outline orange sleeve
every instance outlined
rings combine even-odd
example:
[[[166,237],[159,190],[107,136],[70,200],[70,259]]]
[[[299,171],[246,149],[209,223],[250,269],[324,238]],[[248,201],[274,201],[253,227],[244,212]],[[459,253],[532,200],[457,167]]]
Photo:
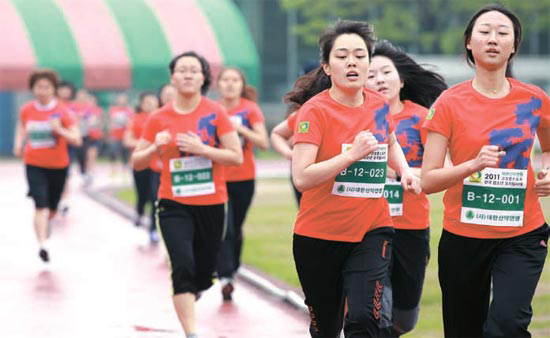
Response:
[[[265,121],[264,115],[263,114],[260,108],[257,104],[254,104],[251,110],[250,115],[250,122],[251,126],[252,126],[257,123],[261,123]]]
[[[223,108],[218,112],[217,117],[217,133],[218,137],[228,133],[234,131],[235,129],[230,121],[230,120],[226,111]]]
[[[62,125],[65,127],[72,127],[76,122],[76,120],[70,112],[69,110],[64,108],[65,109],[62,109],[60,118],[61,118]]]
[[[546,128],[550,128],[550,101],[548,95],[547,96],[545,92],[542,92],[542,96],[541,113],[540,127]]]
[[[444,136],[449,140],[451,136],[452,126],[452,118],[447,108],[448,104],[445,96],[440,96],[430,109],[423,125],[423,128],[426,132],[431,131],[436,132]]]
[[[305,103],[296,114],[297,115],[293,133],[294,131],[294,145],[300,143],[310,143],[320,146],[325,128],[324,120],[322,117],[322,111],[313,105]]]
[[[150,116],[145,124],[145,126],[143,130],[141,138],[151,143],[155,143],[156,134],[161,131],[158,119],[156,116]]]

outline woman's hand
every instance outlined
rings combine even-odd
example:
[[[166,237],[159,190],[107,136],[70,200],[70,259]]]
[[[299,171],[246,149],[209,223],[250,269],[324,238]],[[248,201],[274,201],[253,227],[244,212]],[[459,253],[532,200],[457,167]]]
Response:
[[[409,169],[410,170],[405,170],[401,175],[401,184],[405,192],[406,191],[413,192],[416,194],[420,194],[422,190],[420,184],[420,179]]]
[[[542,197],[546,197],[550,195],[550,168],[546,168],[542,169],[537,175],[536,179],[535,180],[535,190],[537,194],[537,196]]]
[[[188,133],[176,134],[176,143],[179,149],[182,151],[197,155],[203,155],[205,151],[205,146],[200,137],[196,134],[192,132],[186,132]]]
[[[481,149],[477,156],[473,161],[473,172],[480,171],[488,167],[497,167],[499,159],[507,153],[503,151],[499,151],[498,146],[494,145],[484,145]]]
[[[371,132],[367,130],[368,131],[362,131],[358,134],[356,136],[350,150],[347,153],[350,157],[353,162],[356,162],[367,157],[371,153],[377,150],[379,146],[377,140]]]

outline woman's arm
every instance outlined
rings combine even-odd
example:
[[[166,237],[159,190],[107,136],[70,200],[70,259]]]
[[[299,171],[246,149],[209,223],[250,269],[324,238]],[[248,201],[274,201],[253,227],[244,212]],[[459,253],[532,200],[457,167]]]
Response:
[[[542,154],[542,169],[537,175],[535,182],[535,189],[539,197],[546,197],[550,195],[550,127],[544,128],[539,127],[537,130],[537,134],[541,146]]]
[[[290,160],[292,157],[292,149],[289,144],[289,139],[293,136],[293,131],[290,129],[286,120],[284,120],[274,127],[271,133],[271,142],[275,150],[286,158]]]
[[[23,125],[20,120],[18,120],[15,131],[13,153],[16,157],[21,157],[23,152],[23,146],[25,138],[25,131]]]
[[[379,145],[375,137],[369,132],[363,131],[356,136],[350,150],[340,154],[330,159],[317,163],[315,163],[318,150],[318,146],[310,143],[299,143],[294,146],[292,157],[292,172],[294,184],[299,191],[304,191],[318,186],[335,177],[344,169],[353,163],[364,158],[377,149]]]
[[[155,141],[156,142],[152,143],[142,138],[138,141],[136,146],[131,156],[131,161],[132,167],[136,170],[141,170],[146,169],[149,165],[152,159],[155,152],[162,146],[168,144],[171,140],[171,135],[168,130],[164,130],[155,134]]]
[[[489,145],[483,146],[476,158],[459,164],[448,167],[444,167],[446,153],[448,146],[448,139],[444,136],[435,132],[429,132],[425,148],[421,176],[421,184],[423,191],[429,194],[442,191],[458,183],[470,175],[487,167],[497,167],[500,156],[504,156],[505,152],[498,150],[498,146]]]
[[[62,122],[61,124],[61,119],[57,118],[51,120],[52,125],[53,129],[57,134],[66,139],[68,143],[76,147],[81,146],[82,140],[78,126],[75,122],[67,128],[63,127]]]
[[[235,126],[238,132],[242,135],[255,146],[263,150],[269,149],[269,144],[267,132],[266,127],[264,122],[259,122],[252,125],[252,130],[244,126]]]
[[[220,136],[221,148],[212,147],[204,144],[196,133],[191,132],[184,134],[178,134],[176,137],[176,143],[182,152],[183,151],[188,152],[199,156],[203,156],[209,158],[213,161],[225,165],[240,166],[243,162],[242,148],[236,131],[233,131]]]

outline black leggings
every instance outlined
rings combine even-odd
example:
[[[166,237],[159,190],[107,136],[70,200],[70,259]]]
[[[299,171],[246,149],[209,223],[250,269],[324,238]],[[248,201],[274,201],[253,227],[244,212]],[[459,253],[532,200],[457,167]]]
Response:
[[[528,328],[533,313],[531,303],[545,262],[549,232],[549,227],[545,224],[534,231],[515,237],[502,239],[482,239],[459,236],[443,230],[439,245],[439,279],[442,292],[444,331],[446,337],[531,337]],[[492,300],[490,303],[491,285],[492,283]]]
[[[392,238],[395,231],[390,227],[382,227],[366,233],[361,242],[357,243],[331,241],[302,236],[294,234],[293,251],[295,263],[300,282],[306,298],[305,302],[309,309],[311,318],[310,335],[314,338],[338,338],[343,325],[346,338],[373,337],[386,337],[391,335],[391,295],[392,297],[389,272],[392,253]],[[347,299],[348,311],[344,323],[344,306]]]
[[[246,180],[248,181],[231,182],[227,182],[228,200],[227,231],[220,252],[220,256],[218,262],[218,276],[221,278],[232,278],[234,274],[240,266],[243,241],[242,228],[246,215],[251,203],[254,194],[255,184],[255,180]]]
[[[212,280],[221,243],[224,229],[224,204],[210,205],[185,205],[170,200],[160,199],[158,209],[160,231],[170,259],[171,273],[174,295],[185,293],[196,293],[208,289],[212,284]]]
[[[83,175],[87,174],[87,153],[91,143],[90,138],[86,136],[82,138],[82,142],[81,146],[77,147],[74,148],[75,153],[74,154],[79,166],[81,174]]]
[[[133,170],[134,182],[137,194],[136,199],[136,212],[140,218],[144,213],[146,203],[153,201],[151,191],[151,180],[152,170],[148,168],[140,171]]]

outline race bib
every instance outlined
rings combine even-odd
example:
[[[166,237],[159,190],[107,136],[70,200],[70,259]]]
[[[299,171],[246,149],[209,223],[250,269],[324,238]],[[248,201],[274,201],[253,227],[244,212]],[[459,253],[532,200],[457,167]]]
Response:
[[[128,124],[129,118],[128,114],[127,114],[123,111],[119,111],[121,112],[115,112],[113,115],[113,123],[114,127],[120,129],[124,128]]]
[[[341,172],[335,179],[332,191],[333,195],[352,197],[373,198],[379,198],[383,196],[386,177],[386,172],[388,144],[380,144],[378,149],[374,152],[370,154],[365,158],[352,164]],[[352,144],[342,144],[342,153],[351,149]]]
[[[170,168],[173,196],[178,197],[188,197],[206,195],[215,193],[215,186],[213,181],[212,168],[212,161],[208,158],[196,156],[171,159],[170,162]]]
[[[464,180],[463,187],[461,217],[461,222],[481,225],[496,226],[514,226],[518,227],[523,225],[524,205],[527,182],[527,170],[490,168],[485,168],[484,170],[473,174]]]
[[[403,216],[403,189],[401,183],[393,179],[387,178],[384,191],[384,198],[386,198],[389,204],[390,212],[390,216]]]
[[[29,143],[31,148],[35,149],[46,148],[51,148],[55,147],[57,143],[56,138],[54,135],[53,128],[49,121],[28,121],[26,124],[26,129]]]

